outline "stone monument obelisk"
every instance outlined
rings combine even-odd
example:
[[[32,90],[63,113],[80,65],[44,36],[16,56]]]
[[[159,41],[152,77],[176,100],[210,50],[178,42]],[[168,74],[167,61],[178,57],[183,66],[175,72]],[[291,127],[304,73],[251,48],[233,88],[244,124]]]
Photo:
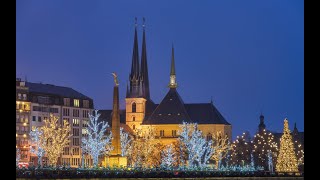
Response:
[[[106,166],[115,167],[119,167],[121,166],[126,167],[127,165],[127,157],[125,157],[121,156],[121,151],[120,132],[120,123],[119,104],[119,85],[116,73],[112,73],[114,80],[115,86],[114,84],[113,99],[113,105],[111,130],[112,130],[112,137],[113,137],[112,141],[112,145],[114,149],[111,151],[110,156],[105,158]]]

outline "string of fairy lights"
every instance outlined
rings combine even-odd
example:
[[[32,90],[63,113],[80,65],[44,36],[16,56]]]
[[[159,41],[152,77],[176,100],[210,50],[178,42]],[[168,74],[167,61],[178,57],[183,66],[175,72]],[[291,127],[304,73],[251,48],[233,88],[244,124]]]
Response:
[[[291,134],[288,124],[288,120],[285,118],[283,134],[278,144],[273,134],[265,129],[262,129],[255,134],[252,140],[248,133],[244,133],[230,144],[228,138],[218,133],[214,140],[207,141],[203,136],[201,131],[197,129],[197,124],[192,124],[184,123],[180,125],[180,140],[185,147],[187,158],[180,159],[185,155],[176,150],[178,145],[162,146],[159,140],[155,136],[155,129],[150,127],[146,131],[140,132],[136,138],[132,137],[121,128],[121,146],[125,151],[121,152],[122,156],[127,156],[129,163],[134,167],[141,167],[174,166],[179,166],[184,163],[176,163],[177,161],[182,162],[188,162],[188,167],[195,168],[205,168],[209,159],[214,160],[216,164],[215,168],[220,170],[224,169],[235,170],[247,170],[268,169],[272,172],[274,167],[277,172],[298,172],[298,165],[304,165],[304,151],[300,141]],[[55,165],[65,146],[67,146],[71,137],[69,124],[66,120],[60,125],[57,117],[50,115],[49,119],[45,121],[45,126],[34,130],[30,133],[31,139],[37,147],[31,149],[32,153],[37,155],[39,159],[45,154],[51,165]],[[111,144],[112,134],[105,135],[105,130],[109,127],[107,123],[98,122],[99,115],[96,110],[95,115],[90,115],[90,123],[88,127],[88,137],[84,137],[83,141],[82,150],[89,154],[94,160],[94,165],[98,166],[98,156],[112,150]],[[18,148],[16,162],[21,158]]]

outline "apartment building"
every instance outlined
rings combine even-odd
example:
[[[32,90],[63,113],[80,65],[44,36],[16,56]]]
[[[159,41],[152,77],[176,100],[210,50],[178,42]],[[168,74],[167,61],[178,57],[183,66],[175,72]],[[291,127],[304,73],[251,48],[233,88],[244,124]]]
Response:
[[[19,113],[20,122],[19,120],[19,128],[17,127],[17,133],[18,133],[18,129],[21,130],[20,126],[23,126],[26,121],[28,121],[28,129],[24,128],[25,133],[21,135],[24,136],[28,144],[30,142],[28,134],[30,130],[34,130],[36,127],[40,127],[44,125],[44,121],[52,114],[55,116],[59,117],[59,123],[63,123],[63,120],[67,120],[70,124],[72,137],[71,136],[69,146],[65,147],[63,152],[58,160],[58,164],[67,164],[73,167],[78,167],[81,163],[81,157],[84,157],[85,164],[92,165],[92,160],[86,155],[82,155],[81,148],[81,138],[87,136],[86,127],[88,126],[89,118],[88,113],[92,112],[94,107],[92,99],[69,87],[65,87],[48,84],[24,82],[17,78],[17,83],[24,84],[27,90],[26,102],[25,103],[28,114],[21,117]],[[37,156],[29,153],[26,158],[32,164],[37,165]],[[48,163],[45,156],[42,161],[44,165]],[[21,106],[18,105],[19,101],[17,100],[17,108]],[[17,112],[17,122],[18,120],[18,112],[20,108]],[[20,138],[18,134],[16,139]],[[21,92],[22,99],[24,97]],[[21,118],[25,120],[22,122]]]

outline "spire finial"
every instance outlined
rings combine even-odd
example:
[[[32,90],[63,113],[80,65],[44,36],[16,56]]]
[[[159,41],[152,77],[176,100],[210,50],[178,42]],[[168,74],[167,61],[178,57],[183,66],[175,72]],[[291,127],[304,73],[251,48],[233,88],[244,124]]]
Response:
[[[174,51],[173,42],[172,44],[172,49],[171,64],[170,76],[170,80],[169,87],[172,88],[176,88],[177,86],[176,78],[175,67],[174,55]]]
[[[213,100],[211,95],[210,103],[213,104]]]
[[[144,30],[145,27],[145,17],[143,17],[143,23],[142,26]]]

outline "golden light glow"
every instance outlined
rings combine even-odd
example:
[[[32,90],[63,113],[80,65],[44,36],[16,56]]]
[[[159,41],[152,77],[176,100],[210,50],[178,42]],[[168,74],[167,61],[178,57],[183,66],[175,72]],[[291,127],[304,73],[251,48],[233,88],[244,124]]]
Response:
[[[63,151],[63,148],[69,144],[71,135],[70,134],[70,127],[68,121],[64,120],[63,125],[59,125],[58,122],[58,117],[54,116],[51,113],[49,119],[44,120],[45,124],[44,126],[39,129],[44,132],[43,133],[40,140],[41,140],[41,144],[43,144],[43,148],[45,151],[47,155],[49,162],[50,165],[56,165],[58,158]]]
[[[280,140],[280,149],[277,161],[276,167],[276,171],[279,172],[298,172],[298,169],[297,158],[295,154],[294,149],[292,138],[289,127],[287,118],[284,121],[284,127],[283,134]]]
[[[23,137],[26,137],[26,134],[23,134]]]

